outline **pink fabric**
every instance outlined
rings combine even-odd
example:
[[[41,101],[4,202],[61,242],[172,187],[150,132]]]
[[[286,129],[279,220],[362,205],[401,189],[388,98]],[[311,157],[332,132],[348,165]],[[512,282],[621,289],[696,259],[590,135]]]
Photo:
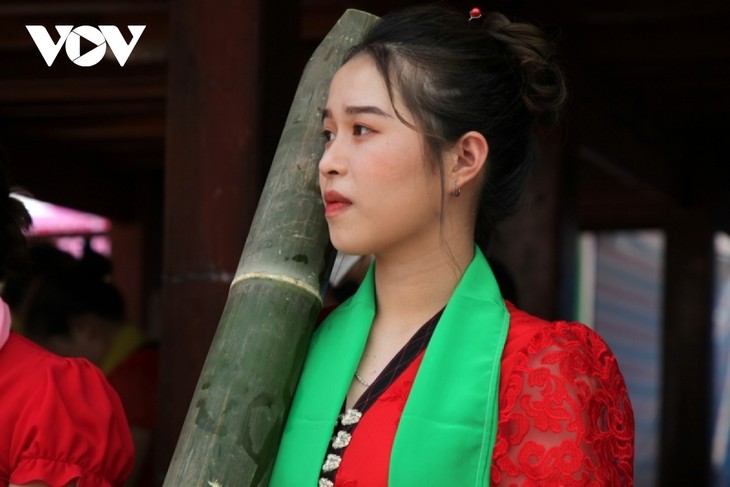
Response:
[[[11,326],[11,316],[9,308],[7,304],[0,298],[0,350],[8,339]]]

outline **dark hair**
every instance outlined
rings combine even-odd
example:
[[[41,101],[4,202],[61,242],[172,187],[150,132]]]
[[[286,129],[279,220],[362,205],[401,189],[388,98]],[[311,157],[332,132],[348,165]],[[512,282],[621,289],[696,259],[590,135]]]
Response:
[[[76,259],[70,254],[59,249],[48,242],[28,246],[27,252],[29,263],[24,270],[8,278],[2,291],[2,299],[12,308],[21,307],[23,302],[31,296],[37,288],[37,283],[49,277],[53,278],[73,268],[76,264]]]
[[[29,228],[31,224],[31,218],[24,206],[19,200],[10,196],[12,188],[7,171],[5,156],[0,148],[0,282],[20,272],[28,263],[26,243],[23,231]]]
[[[125,305],[122,295],[115,286],[108,282],[92,278],[83,270],[77,267],[50,275],[44,277],[31,300],[26,317],[26,333],[32,338],[38,340],[57,335],[68,336],[71,331],[70,319],[75,316],[90,314],[104,319],[111,324],[118,325],[125,317]]]
[[[511,22],[503,14],[491,13],[470,22],[468,12],[459,12],[433,5],[407,8],[384,16],[348,54],[346,61],[360,54],[369,55],[374,61],[386,84],[392,101],[395,91],[415,118],[416,129],[423,134],[427,159],[443,174],[440,162],[442,152],[468,131],[478,131],[487,139],[489,146],[488,162],[477,220],[475,240],[485,246],[497,222],[515,212],[535,158],[534,125],[555,122],[566,95],[562,73],[554,62],[552,46],[536,26]]]

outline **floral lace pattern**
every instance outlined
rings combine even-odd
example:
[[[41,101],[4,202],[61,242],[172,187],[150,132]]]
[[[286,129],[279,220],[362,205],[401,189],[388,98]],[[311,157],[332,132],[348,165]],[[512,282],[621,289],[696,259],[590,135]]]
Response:
[[[520,351],[508,376],[502,378],[503,384],[500,398],[498,431],[494,448],[491,474],[492,486],[633,486],[633,415],[625,384],[613,353],[597,334],[583,325],[560,322],[546,327],[530,339],[529,344]]]

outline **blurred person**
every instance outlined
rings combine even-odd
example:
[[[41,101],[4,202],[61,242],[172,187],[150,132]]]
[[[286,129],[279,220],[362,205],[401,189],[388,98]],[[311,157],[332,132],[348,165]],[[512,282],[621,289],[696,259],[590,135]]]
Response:
[[[153,486],[152,442],[156,416],[159,352],[157,343],[153,341],[138,327],[127,320],[124,300],[117,288],[108,281],[111,269],[108,259],[95,252],[87,244],[83,256],[75,267],[44,279],[37,289],[26,313],[26,335],[42,346],[62,356],[86,358],[100,368],[121,399],[128,419],[135,447],[135,467],[126,485],[137,487]]]
[[[0,390],[3,396],[0,411],[0,487],[115,487],[123,485],[133,469],[134,447],[122,404],[118,396],[98,368],[85,359],[61,358],[10,330],[12,319],[8,305],[0,299]],[[32,222],[22,203],[12,197],[5,161],[0,152],[0,283],[21,272],[28,263],[27,251],[23,232]]]
[[[8,277],[2,289],[2,298],[10,308],[12,319],[12,330],[20,334],[24,334],[26,318],[28,307],[41,283],[50,276],[56,276],[71,269],[77,264],[77,260],[70,254],[61,250],[51,243],[38,243],[28,247],[28,265],[20,272]]]

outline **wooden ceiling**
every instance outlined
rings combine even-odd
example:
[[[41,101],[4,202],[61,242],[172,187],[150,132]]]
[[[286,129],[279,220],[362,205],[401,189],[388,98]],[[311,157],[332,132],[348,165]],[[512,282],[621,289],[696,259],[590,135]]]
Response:
[[[539,23],[557,35],[572,94],[565,122],[564,150],[577,177],[578,217],[582,226],[595,228],[660,225],[669,208],[701,208],[713,214],[718,228],[730,231],[730,166],[728,144],[730,101],[730,3],[725,0],[701,0],[689,3],[652,0],[621,0],[610,2],[489,1],[489,8]],[[174,3],[157,0],[6,0],[0,4],[0,145],[10,158],[16,180],[40,198],[99,213],[121,220],[134,220],[141,209],[129,204],[129,193],[141,189],[163,192],[168,22]],[[71,63],[62,49],[52,67],[47,67],[24,25],[39,24],[52,30],[52,25],[146,24],[141,40],[123,68],[109,55],[96,66],[83,68]],[[264,39],[278,28],[276,15],[298,15],[300,43],[292,48],[302,66],[311,50],[347,6],[381,14],[392,6],[409,2],[305,0],[297,7],[265,17]],[[291,82],[291,92],[274,97],[262,93],[265,112],[285,114],[295,87]],[[468,10],[473,2],[449,2]],[[282,100],[283,108],[269,106],[274,99]],[[265,76],[276,78],[275,68]]]
[[[164,155],[168,3],[160,1],[81,1],[12,1],[0,3],[0,119],[0,145],[10,158],[15,178],[21,185],[40,198],[126,220],[135,218],[135,210],[130,204],[129,192],[134,191],[147,180],[161,181]],[[79,67],[71,62],[62,48],[51,67],[47,66],[25,27],[34,24],[45,26],[55,41],[58,37],[53,25],[119,25],[129,41],[128,24],[147,25],[140,41],[123,68],[109,54],[94,67]]]

